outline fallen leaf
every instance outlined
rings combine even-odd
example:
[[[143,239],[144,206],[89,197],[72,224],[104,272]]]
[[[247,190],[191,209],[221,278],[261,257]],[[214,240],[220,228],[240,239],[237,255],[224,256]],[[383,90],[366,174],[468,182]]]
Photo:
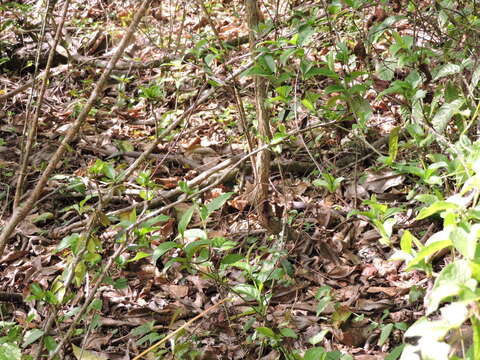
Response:
[[[81,349],[82,348],[75,346],[77,345],[72,344],[72,349],[74,354],[77,359],[78,360],[110,360],[105,356],[101,354],[103,353],[98,352]]]

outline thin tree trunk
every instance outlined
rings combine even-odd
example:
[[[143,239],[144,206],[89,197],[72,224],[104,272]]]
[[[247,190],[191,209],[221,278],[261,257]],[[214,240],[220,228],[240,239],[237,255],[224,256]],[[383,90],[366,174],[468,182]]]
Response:
[[[271,233],[278,234],[281,230],[281,226],[280,222],[274,219],[268,199],[269,193],[269,183],[271,154],[270,150],[267,149],[260,152],[257,157],[256,165],[257,169],[256,174],[257,175],[255,187],[255,203],[260,224]],[[266,144],[272,137],[270,126],[269,114],[265,106],[265,101],[267,97],[268,82],[265,78],[258,76],[254,76],[255,90],[255,97],[256,117],[258,122],[259,142],[259,146]],[[263,16],[259,8],[257,0],[246,0],[247,19],[249,30],[250,46],[253,58],[255,56],[254,51],[256,40],[256,36],[255,31],[260,23],[263,22]]]

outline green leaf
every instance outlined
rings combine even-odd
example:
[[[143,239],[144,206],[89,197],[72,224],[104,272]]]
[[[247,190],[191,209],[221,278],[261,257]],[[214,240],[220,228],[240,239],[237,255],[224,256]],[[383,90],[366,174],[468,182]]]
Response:
[[[87,269],[85,263],[85,261],[80,261],[77,266],[76,266],[74,271],[75,275],[74,277],[75,283],[78,287],[80,287],[84,281]],[[49,292],[45,293],[48,294],[48,293]]]
[[[207,204],[206,203],[206,207],[208,210],[209,215],[215,211],[219,209],[226,203],[228,199],[232,196],[233,192],[230,192],[223,194],[215,198]]]
[[[130,142],[125,140],[121,141],[119,143],[120,150],[126,152],[134,151],[135,149],[134,145]]]
[[[416,89],[422,82],[423,81],[421,76],[419,72],[415,70],[411,71],[405,80],[406,83],[409,84],[411,89]]]
[[[326,352],[324,348],[322,347],[314,347],[316,348],[308,349],[305,353],[303,359],[306,360],[323,360]]]
[[[115,178],[117,173],[116,172],[115,168],[109,163],[104,163],[103,166],[103,172],[105,176],[112,180]]]
[[[435,75],[434,75],[432,80],[435,81],[443,77],[459,73],[461,69],[462,68],[458,65],[449,63],[442,66],[438,70]]]
[[[208,67],[210,67],[214,59],[215,60],[218,56],[216,54],[212,54],[210,53],[205,56],[204,60]]]
[[[157,260],[170,250],[174,248],[178,248],[180,246],[175,242],[170,241],[162,243],[156,247],[153,253],[152,258],[154,262],[155,265],[157,261]]]
[[[259,327],[255,329],[257,333],[269,338],[274,339],[276,339],[277,338],[274,332],[270,328],[266,327]]]
[[[295,332],[295,331],[289,328],[281,328],[280,331],[280,333],[282,336],[297,339],[298,337],[298,336]]]
[[[140,223],[139,227],[151,227],[156,225],[159,223],[163,223],[169,220],[170,218],[169,216],[162,214],[157,216],[156,216],[153,218],[146,220],[141,223]]]
[[[445,211],[446,210],[457,210],[460,208],[458,205],[451,202],[443,201],[436,201],[436,202],[429,206],[429,207],[421,209],[415,220],[419,220],[424,219],[434,214]]]
[[[458,295],[462,286],[466,286],[469,282],[476,281],[471,279],[471,270],[467,261],[462,260],[458,260],[447,265],[443,268],[435,282],[430,295],[427,299],[427,303],[426,316],[438,309],[440,302],[449,297]]]
[[[445,129],[447,127],[448,123],[453,116],[457,113],[464,103],[464,99],[457,99],[451,102],[443,104],[437,112],[432,120],[432,125],[434,129],[438,132],[442,133]]]
[[[44,343],[47,350],[50,351],[50,352],[55,350],[58,344],[52,336],[46,336],[44,339]]]
[[[182,192],[186,194],[190,194],[194,192],[193,191],[189,186],[187,182],[183,181],[179,181],[178,184],[179,187]]]
[[[338,74],[331,70],[327,68],[320,68],[314,67],[307,71],[304,75],[304,79],[307,80],[312,77],[318,75],[327,77],[332,78],[338,80],[339,78]]]
[[[185,246],[184,250],[188,258],[190,259],[199,249],[204,248],[211,245],[211,240],[205,238],[200,240],[194,241]]]
[[[382,327],[381,333],[378,342],[378,346],[382,346],[386,341],[390,335],[393,329],[394,325],[393,322]]]
[[[410,304],[413,304],[425,296],[425,290],[422,288],[416,285],[413,285],[410,289],[408,297],[408,300]]]
[[[399,131],[399,127],[397,126],[390,132],[389,139],[389,157],[391,161],[395,161],[396,158],[398,153],[398,147]]]
[[[262,58],[265,63],[270,70],[273,75],[276,71],[276,65],[275,61],[271,55],[264,55]]]
[[[72,348],[74,355],[75,356],[77,360],[108,360],[108,358],[104,356],[99,353],[83,349],[73,344],[72,343]]]
[[[327,334],[332,330],[328,329],[324,329],[320,331],[320,332],[308,339],[308,342],[313,345],[315,345],[323,340]]]
[[[315,30],[309,25],[302,25],[299,29],[297,38],[296,45],[301,46],[308,42],[312,36],[314,33],[315,35]]]
[[[245,258],[245,256],[240,254],[228,254],[221,260],[221,264],[226,265],[234,264],[235,263]]]
[[[477,247],[477,236],[476,231],[467,232],[460,227],[457,227],[452,230],[450,234],[450,238],[453,242],[453,246],[466,258],[470,260],[474,260]]]
[[[392,234],[393,230],[393,227],[396,223],[396,219],[394,218],[390,218],[386,220],[385,220],[383,224],[383,229],[385,233],[384,234],[388,243],[387,245],[390,244],[390,238]]]
[[[331,297],[329,296],[327,296],[320,299],[316,307],[316,316],[319,316],[327,307],[331,302]]]
[[[479,82],[480,78],[480,67],[477,66],[477,67],[474,72],[472,76],[471,82],[470,84],[470,88],[472,92],[477,86]]]
[[[151,254],[143,252],[141,252],[141,251],[137,253],[134,258],[128,260],[127,262],[135,262],[147,257],[151,256]]]
[[[30,289],[31,293],[39,299],[39,300],[43,298],[44,294],[43,288],[37,283],[32,283],[30,287]]]
[[[21,358],[21,351],[19,347],[13,344],[9,343],[2,343],[4,344],[0,344],[0,360],[20,360]]]
[[[326,94],[330,94],[335,92],[339,92],[342,93],[346,91],[346,88],[342,85],[331,85],[327,87],[326,86],[325,90],[324,90]]]
[[[313,181],[312,184],[313,185],[316,187],[323,187],[328,188],[329,184],[328,182],[323,179],[317,179]]]
[[[395,73],[394,71],[397,65],[397,60],[395,59],[389,58],[379,62],[375,65],[377,75],[379,79],[386,81],[391,81],[393,78]]]
[[[432,255],[440,250],[441,250],[452,245],[452,241],[450,240],[444,240],[442,241],[437,241],[430,244],[421,249],[415,257],[408,264],[406,268],[407,271],[413,269],[413,267],[419,264],[423,260],[427,257]]]
[[[194,205],[192,205],[188,210],[184,212],[179,222],[178,226],[178,230],[181,236],[183,237],[186,229],[191,220],[192,217],[195,209],[197,207]]]
[[[405,346],[405,344],[400,344],[402,345],[399,345],[392,350],[390,352],[385,358],[384,360],[396,360],[399,358],[402,353]]]
[[[289,261],[285,258],[283,258],[280,262],[283,270],[284,270],[286,274],[293,278],[295,273],[295,270],[293,266],[290,261]]]
[[[316,108],[315,108],[314,104],[312,104],[310,100],[306,98],[301,100],[302,106],[303,104],[305,108],[311,112],[314,113],[316,112]]]
[[[38,340],[39,338],[43,336],[44,332],[43,330],[39,329],[33,329],[28,331],[27,331],[24,337],[24,341],[22,345],[23,349],[24,348]]]
[[[284,98],[287,98],[289,95],[292,89],[292,86],[284,85],[286,86],[282,86],[275,88],[275,89],[280,96]]]
[[[332,323],[334,327],[338,328],[345,322],[349,319],[352,314],[352,313],[348,307],[341,305],[337,307],[332,315]]]
[[[75,249],[78,242],[80,238],[80,236],[78,233],[74,233],[70,235],[63,238],[55,250],[55,254],[56,253],[68,248]]]
[[[359,9],[358,8],[363,5],[363,0],[345,0],[345,3],[349,6],[355,9]]]
[[[384,31],[397,22],[405,18],[404,16],[391,16],[387,18],[386,18],[382,23],[372,26],[369,31],[368,36],[368,42],[369,44],[373,44],[377,42],[379,38],[383,35]]]
[[[249,68],[240,75],[241,77],[260,76],[268,77],[272,75],[273,74],[269,71],[266,71],[264,68],[259,65]]]
[[[475,316],[473,316],[469,319],[471,319],[473,332],[473,353],[476,354],[480,354],[480,320]]]
[[[294,48],[288,48],[284,50],[283,51],[279,58],[281,64],[284,65],[285,65],[287,61],[298,49]]]
[[[408,254],[411,254],[412,252],[412,244],[414,237],[410,231],[409,230],[405,230],[400,241],[400,246],[401,250]]]
[[[54,218],[54,214],[50,212],[45,212],[39,215],[34,217],[32,221],[34,224],[46,221],[47,220],[52,219]]]
[[[185,231],[184,236],[187,237],[192,238],[207,239],[208,237],[206,232],[202,229],[196,228],[192,228],[194,229],[189,229]]]
[[[132,329],[129,334],[133,337],[138,337],[143,336],[153,331],[154,329],[154,321],[150,321],[143,324]]]
[[[370,117],[372,113],[372,109],[369,102],[363,98],[359,96],[355,96],[350,100],[352,111],[353,111],[360,122],[360,124],[365,124],[368,120]]]
[[[128,286],[128,280],[125,278],[118,278],[120,279],[116,279],[113,284],[114,288],[119,290],[126,289]]]
[[[256,288],[253,286],[249,284],[237,284],[233,289],[234,291],[239,293],[243,295],[246,295],[252,299],[259,300],[260,298],[260,291]]]

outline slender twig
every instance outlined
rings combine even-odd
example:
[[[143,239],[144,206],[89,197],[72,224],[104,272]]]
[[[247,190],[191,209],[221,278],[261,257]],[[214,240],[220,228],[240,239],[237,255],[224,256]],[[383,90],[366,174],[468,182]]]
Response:
[[[41,88],[36,103],[32,121],[29,118],[29,109],[26,114],[25,125],[29,124],[27,139],[26,143],[21,155],[21,165],[17,180],[16,189],[14,198],[13,209],[17,208],[21,200],[29,162],[29,159],[33,144],[35,140],[39,117],[45,94],[49,81],[50,73],[56,49],[62,35],[63,24],[64,25],[70,2],[69,0],[65,1],[62,13],[49,54],[45,70],[45,74],[42,80]],[[55,0],[50,0],[44,19],[42,27],[42,41],[44,39],[44,31],[47,20],[51,15],[53,7],[50,3],[55,3]],[[41,40],[38,46],[39,49],[37,55],[36,64],[38,64],[40,56],[40,50],[43,44]],[[30,96],[30,101],[32,100],[33,96]],[[34,89],[32,87],[32,95]]]

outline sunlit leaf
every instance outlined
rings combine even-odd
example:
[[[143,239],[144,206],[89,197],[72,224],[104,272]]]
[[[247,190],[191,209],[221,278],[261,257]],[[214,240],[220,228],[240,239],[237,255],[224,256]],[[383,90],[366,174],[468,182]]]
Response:
[[[390,335],[393,329],[394,325],[395,324],[391,323],[382,327],[382,328],[378,342],[378,346],[382,346],[386,341]]]
[[[108,360],[108,357],[95,352],[83,349],[73,344],[72,345],[72,349],[73,353],[77,360]]]
[[[447,127],[448,123],[453,116],[457,113],[464,103],[464,99],[457,99],[451,102],[443,104],[437,112],[432,120],[432,125],[434,129],[438,132],[442,133],[445,129]]]
[[[438,201],[427,207],[422,209],[419,213],[416,218],[418,220],[424,219],[430,216],[446,210],[454,210],[459,209],[458,205],[451,202],[443,201]]]
[[[269,338],[275,339],[276,337],[275,333],[270,328],[264,327],[259,327],[254,330],[257,332],[257,333]]]
[[[326,352],[324,348],[322,347],[314,347],[316,348],[308,349],[305,353],[303,359],[306,360],[315,360],[324,359],[324,355]]]
[[[458,295],[462,286],[466,285],[468,282],[475,281],[471,279],[471,271],[467,261],[462,260],[458,260],[447,265],[443,268],[435,282],[430,295],[427,299],[427,309],[426,313],[427,315],[438,309],[438,307],[441,301],[449,297]]]
[[[156,247],[153,251],[153,253],[152,257],[154,264],[156,264],[158,259],[162,257],[164,255],[170,250],[176,248],[180,247],[179,246],[176,242],[172,241],[167,241],[163,243],[162,243]]]
[[[229,192],[224,194],[223,194],[215,198],[207,204],[206,203],[206,207],[208,210],[209,214],[219,209],[226,203],[228,199],[232,196],[233,192]]]
[[[407,266],[406,270],[410,270],[417,265],[423,260],[427,257],[432,255],[441,250],[452,245],[452,241],[450,240],[444,240],[442,241],[438,241],[430,244],[421,249],[413,259],[407,265]]]
[[[178,230],[181,236],[183,237],[186,229],[192,218],[195,208],[194,204],[193,206],[189,207],[189,209],[183,213],[178,225]]]
[[[22,345],[24,348],[38,340],[39,338],[43,336],[44,332],[43,330],[39,329],[34,329],[27,331],[24,337],[24,341]]]
[[[0,360],[20,360],[22,356],[21,351],[21,349],[17,346],[11,343],[2,343],[4,344],[0,344]]]
[[[459,73],[461,69],[462,68],[458,65],[449,63],[442,66],[438,69],[432,80],[435,81],[443,77]]]

